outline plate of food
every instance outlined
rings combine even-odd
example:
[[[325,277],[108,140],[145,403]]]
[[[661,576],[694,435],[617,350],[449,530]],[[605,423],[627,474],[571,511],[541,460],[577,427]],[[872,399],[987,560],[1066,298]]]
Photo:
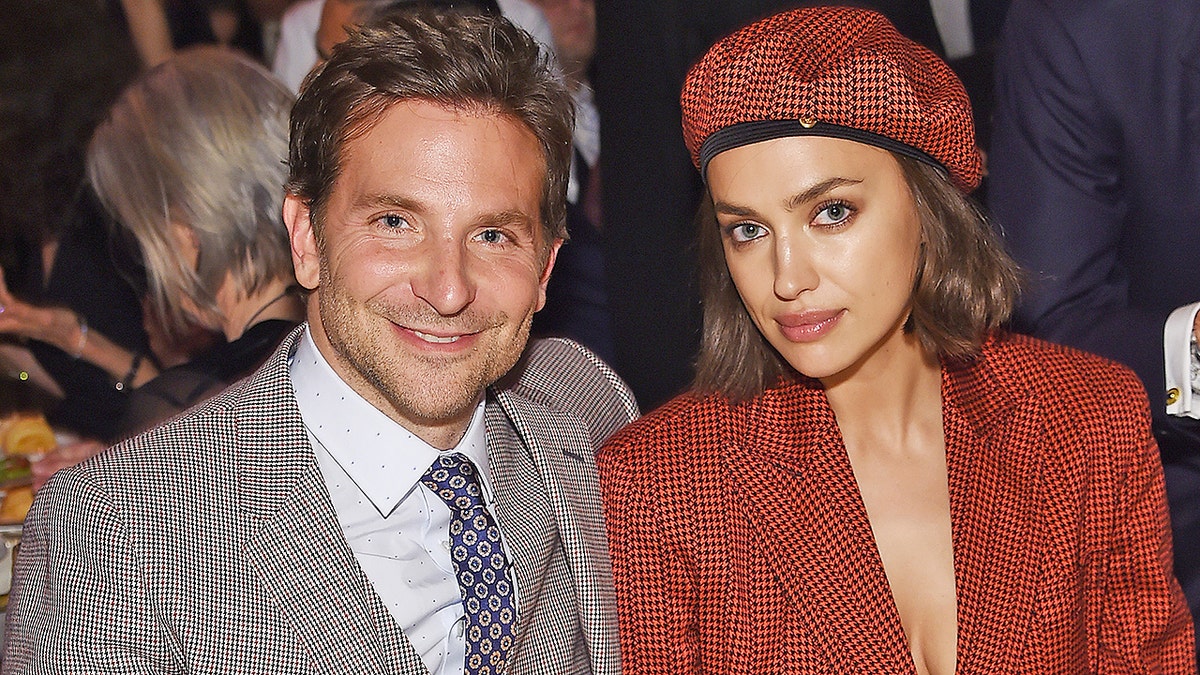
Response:
[[[32,502],[32,494],[30,463],[56,447],[59,442],[44,416],[39,413],[15,413],[0,420],[0,511],[0,528],[11,529],[20,527]]]

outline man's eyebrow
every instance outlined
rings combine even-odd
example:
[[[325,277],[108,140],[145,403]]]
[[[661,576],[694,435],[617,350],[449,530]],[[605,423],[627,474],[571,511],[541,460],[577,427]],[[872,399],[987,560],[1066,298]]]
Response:
[[[848,185],[854,185],[861,184],[861,180],[839,177],[834,177],[819,182],[792,195],[785,200],[784,205],[788,210],[792,210],[803,204],[813,200],[836,188]],[[758,215],[757,211],[749,207],[721,201],[714,201],[714,209],[718,213],[741,217],[753,217]]]
[[[477,226],[488,228],[515,227],[523,228],[533,231],[536,225],[536,219],[531,217],[525,212],[514,209],[509,209],[492,213],[484,214],[476,219]]]
[[[410,198],[392,194],[374,193],[367,193],[357,197],[351,205],[352,209],[392,208],[418,212],[424,210],[421,202]]]

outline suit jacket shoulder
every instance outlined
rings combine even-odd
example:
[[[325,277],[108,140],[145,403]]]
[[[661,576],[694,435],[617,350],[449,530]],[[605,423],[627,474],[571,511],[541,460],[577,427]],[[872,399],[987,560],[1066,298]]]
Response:
[[[633,394],[623,380],[595,354],[577,342],[564,338],[532,339],[522,358],[510,373],[492,388],[519,397],[550,409],[582,420],[588,428],[593,447],[597,447],[612,434],[639,415],[638,407]]]
[[[2,672],[237,672],[241,673],[368,672],[425,673],[424,666],[369,585],[339,527],[291,390],[286,356],[299,331],[293,333],[258,372],[212,399],[77,466],[59,472],[39,492],[27,520],[8,613]]]

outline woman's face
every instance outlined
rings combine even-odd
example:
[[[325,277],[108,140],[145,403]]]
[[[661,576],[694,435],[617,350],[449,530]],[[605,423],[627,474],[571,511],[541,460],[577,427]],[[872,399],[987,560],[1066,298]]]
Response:
[[[734,148],[717,155],[708,166],[708,179],[726,259],[736,289],[758,329],[792,367],[802,374],[833,384],[874,363],[885,364],[894,358],[922,357],[917,341],[901,330],[910,310],[921,245],[921,228],[915,204],[899,164],[888,151],[852,141],[822,137],[786,137]]]

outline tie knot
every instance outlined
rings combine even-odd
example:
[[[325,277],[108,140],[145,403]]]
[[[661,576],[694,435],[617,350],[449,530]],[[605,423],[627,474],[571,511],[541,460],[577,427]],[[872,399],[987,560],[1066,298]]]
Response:
[[[461,453],[446,453],[439,456],[422,477],[422,483],[430,489],[452,509],[465,513],[477,508],[483,508],[481,487],[477,472],[472,462]]]

